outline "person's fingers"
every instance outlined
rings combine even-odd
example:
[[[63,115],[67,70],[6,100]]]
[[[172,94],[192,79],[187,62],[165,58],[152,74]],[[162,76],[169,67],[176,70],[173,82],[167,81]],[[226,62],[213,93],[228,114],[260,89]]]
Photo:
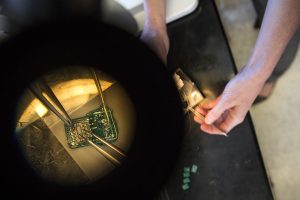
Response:
[[[217,99],[217,101],[211,103],[214,104],[213,108],[209,111],[205,118],[205,123],[210,125],[211,124],[212,124],[221,117],[222,114],[228,109],[227,107],[227,103],[226,99],[222,98],[222,95],[221,97]]]
[[[218,135],[224,135],[224,132],[223,132],[219,129],[216,127],[212,125],[210,125],[203,123],[202,125],[201,123],[200,129],[205,132],[209,134]]]
[[[229,111],[227,116],[222,123],[219,124],[219,126],[221,129],[226,131],[227,133],[232,130],[232,129],[243,121],[245,117],[246,113],[242,111],[238,111],[235,109],[233,109]]]
[[[229,110],[225,110],[223,114],[221,114],[221,116],[213,123],[218,126],[220,124],[226,119],[229,112],[227,111]]]
[[[208,110],[212,109],[217,103],[220,99],[220,96],[215,99],[209,102],[202,105],[201,106],[203,109]]]
[[[194,117],[194,121],[197,123],[202,124],[204,121],[195,115]]]
[[[203,108],[200,106],[198,106],[198,108],[197,106],[195,110],[201,114],[201,115],[206,116],[207,115],[207,111]]]

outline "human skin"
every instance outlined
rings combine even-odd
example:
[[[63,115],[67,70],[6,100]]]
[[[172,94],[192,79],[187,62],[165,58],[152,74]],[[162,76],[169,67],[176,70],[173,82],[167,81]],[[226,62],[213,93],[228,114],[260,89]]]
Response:
[[[165,0],[144,0],[145,20],[144,27],[140,39],[150,46],[154,52],[156,52],[159,57],[163,60],[166,65],[167,61],[167,56],[169,48],[169,39],[167,33],[167,29],[165,21],[166,17],[166,13],[165,8],[166,10],[166,5]]]
[[[280,58],[287,44],[299,27],[300,23],[300,0],[269,0],[267,6],[263,21],[255,46],[247,63],[241,71],[228,83],[220,96],[207,104],[198,107],[197,110],[206,116],[204,122],[195,116],[194,120],[200,124],[200,128],[204,131],[211,134],[220,134],[220,131],[215,128],[212,124],[215,123],[223,130],[227,132],[242,122],[254,101],[260,92],[266,81],[271,74]]]
[[[248,61],[241,71],[231,80],[230,80],[221,94],[215,100],[197,107],[196,110],[205,116],[204,121],[194,115],[194,120],[200,124],[201,130],[210,134],[218,134],[223,135],[220,129],[228,133],[233,128],[242,122],[254,101],[259,94],[268,78],[274,69],[286,46],[300,25],[300,0],[269,0],[266,9],[265,14],[255,46]],[[165,21],[165,1],[157,0],[145,0],[146,21],[141,39],[148,43],[157,54],[166,62],[166,58],[169,47],[168,39],[166,40],[167,35]],[[212,125],[215,124],[219,129]],[[153,37],[144,37],[150,35]]]

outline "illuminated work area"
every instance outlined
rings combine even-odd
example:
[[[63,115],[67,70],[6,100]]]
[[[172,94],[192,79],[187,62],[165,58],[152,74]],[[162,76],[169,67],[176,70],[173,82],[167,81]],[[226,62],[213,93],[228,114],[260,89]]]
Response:
[[[94,197],[95,193],[105,199],[130,199],[187,200],[201,199],[216,200],[293,200],[298,197],[299,176],[295,173],[298,168],[299,141],[297,123],[298,115],[297,76],[299,72],[290,66],[299,64],[299,38],[300,1],[294,0],[269,1],[265,0],[228,0],[224,1],[196,0],[164,0],[160,1],[142,0],[93,0],[55,1],[47,0],[37,3],[32,0],[6,0],[0,7],[0,46],[1,65],[5,67],[5,77],[16,77],[13,85],[3,78],[2,90],[5,95],[2,112],[5,113],[0,135],[2,168],[1,180],[5,192],[14,195],[9,189],[20,188],[26,192],[20,196],[40,199],[46,196],[66,196],[70,199]]]
[[[44,179],[60,184],[70,184],[74,185],[92,182],[105,175],[120,165],[125,158],[134,136],[135,118],[134,108],[126,92],[118,82],[106,74],[90,68],[84,67],[67,67],[49,73],[32,83],[24,92],[20,100],[18,107],[16,133],[21,148],[25,157],[36,172]]]

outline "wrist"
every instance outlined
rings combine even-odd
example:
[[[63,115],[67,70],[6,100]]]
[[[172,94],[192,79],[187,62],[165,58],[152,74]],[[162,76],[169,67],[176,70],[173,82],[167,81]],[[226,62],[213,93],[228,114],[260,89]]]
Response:
[[[158,18],[158,19],[154,17],[149,17],[145,19],[144,28],[144,29],[157,30],[166,32],[167,30],[166,24],[164,20],[163,22],[162,19]]]
[[[272,69],[267,67],[267,65],[258,63],[247,63],[243,69],[242,70],[248,78],[254,82],[258,83],[263,85],[267,80],[271,74],[272,73]]]
[[[166,25],[160,24],[161,23],[156,23],[152,21],[151,22],[147,21],[146,21],[144,25],[143,32],[144,32],[148,35],[155,38],[162,38],[164,42],[168,43],[164,45],[170,46],[169,45],[168,35],[167,32]]]

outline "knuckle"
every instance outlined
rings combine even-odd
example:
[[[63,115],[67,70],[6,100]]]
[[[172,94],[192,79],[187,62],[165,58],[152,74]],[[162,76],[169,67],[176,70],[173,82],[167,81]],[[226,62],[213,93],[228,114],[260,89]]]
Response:
[[[240,118],[237,120],[237,124],[241,124],[244,120],[243,118]]]
[[[235,125],[241,124],[244,120],[244,117],[235,117],[235,121],[234,119],[235,123]]]

